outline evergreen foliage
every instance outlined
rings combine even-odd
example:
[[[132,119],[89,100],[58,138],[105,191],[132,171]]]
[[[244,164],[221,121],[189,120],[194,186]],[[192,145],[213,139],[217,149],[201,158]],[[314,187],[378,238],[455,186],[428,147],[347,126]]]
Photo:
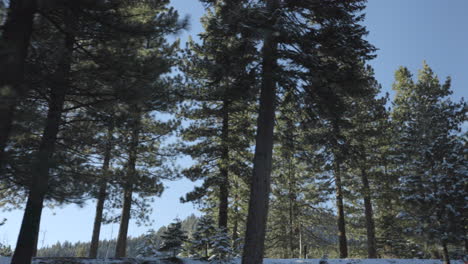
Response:
[[[161,237],[163,242],[159,250],[159,251],[164,252],[170,252],[173,258],[176,258],[177,254],[182,250],[182,245],[187,239],[186,232],[182,228],[182,224],[179,219],[175,219],[175,221],[168,226],[166,230]]]
[[[156,232],[153,230],[149,230],[143,237],[143,241],[138,250],[137,257],[156,257],[158,254],[158,248],[159,248],[156,241]]]
[[[209,216],[205,215],[207,216],[203,216],[198,220],[196,228],[189,240],[188,250],[187,250],[190,257],[208,259],[209,257],[209,250],[212,246],[211,238],[215,233],[215,228],[213,219]]]
[[[257,52],[255,48],[256,42],[244,32],[242,28],[235,25],[242,19],[239,15],[244,9],[242,3],[233,1],[207,1],[206,14],[201,21],[205,31],[199,35],[201,42],[197,44],[193,39],[188,42],[180,69],[184,72],[186,85],[191,88],[186,90],[186,102],[181,108],[181,117],[186,118],[189,123],[188,127],[183,129],[181,135],[184,142],[180,150],[196,161],[194,165],[184,170],[183,174],[192,181],[203,180],[202,186],[197,187],[183,198],[183,202],[198,202],[207,210],[219,209],[215,217],[218,221],[218,227],[229,228],[229,198],[233,190],[233,179],[237,177],[244,178],[251,161],[251,154],[249,149],[253,140],[252,117],[256,86],[255,67]]]
[[[449,77],[442,85],[429,66],[425,62],[415,83],[411,74],[406,68],[400,68],[395,75],[394,89],[397,93],[392,116],[395,123],[395,143],[398,153],[395,158],[400,164],[397,169],[401,175],[399,179],[399,186],[404,212],[399,216],[412,223],[403,230],[412,233],[434,243],[440,243],[444,252],[444,259],[448,261],[447,243],[460,243],[465,240],[466,231],[464,226],[463,213],[466,209],[466,180],[467,162],[464,156],[464,147],[459,135],[461,123],[466,122],[466,113],[467,107],[465,102],[453,102],[446,97],[451,94]]]
[[[211,238],[212,249],[210,258],[208,259],[213,263],[219,263],[219,264],[232,262],[235,253],[232,247],[232,243],[231,238],[228,234],[226,230],[222,228],[217,228],[214,235]]]
[[[9,246],[0,244],[0,255],[13,255],[12,264],[29,264],[33,255],[55,257],[154,257],[165,251],[174,258],[180,255],[218,263],[230,263],[234,257],[241,257],[244,264],[259,263],[265,258],[322,258],[321,263],[330,258],[443,258],[445,263],[467,251],[468,143],[466,102],[452,100],[451,78],[441,81],[425,61],[416,78],[405,66],[395,72],[394,98],[383,94],[368,61],[374,57],[375,48],[366,40],[367,30],[363,25],[365,0],[292,1],[270,0],[203,0],[202,33],[188,40],[183,50],[174,36],[188,27],[188,18],[181,18],[168,0],[64,1],[0,0],[0,206],[2,210],[24,209],[24,216],[14,253]],[[37,250],[42,208],[74,204],[83,206],[93,198],[97,202],[91,243],[67,241]],[[135,238],[127,236],[131,219],[138,224],[151,224],[152,201],[164,192],[164,182],[181,177],[197,182],[196,187],[181,198],[181,202],[194,202],[205,215],[199,219],[195,215]],[[108,223],[119,223],[119,231],[115,240],[100,241],[100,226]],[[189,165],[179,163],[181,157],[189,159]]]

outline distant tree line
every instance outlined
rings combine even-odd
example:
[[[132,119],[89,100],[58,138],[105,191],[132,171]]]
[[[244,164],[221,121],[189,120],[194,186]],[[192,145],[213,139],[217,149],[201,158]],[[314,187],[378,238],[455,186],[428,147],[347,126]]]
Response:
[[[58,242],[52,245],[41,248],[38,249],[37,257],[89,257],[90,242],[79,242],[73,243],[66,241],[63,242]],[[127,257],[138,257],[141,251],[141,249],[145,244],[146,234],[136,237],[129,237],[127,245]],[[99,243],[99,247],[97,253],[97,258],[113,258],[115,254],[116,239],[112,239],[110,240],[101,240]],[[188,234],[192,234],[195,230],[198,220],[196,216],[192,215],[181,221],[181,229]],[[155,247],[159,248],[162,244],[161,235],[168,229],[165,225],[156,231],[151,233],[153,234],[152,239]]]

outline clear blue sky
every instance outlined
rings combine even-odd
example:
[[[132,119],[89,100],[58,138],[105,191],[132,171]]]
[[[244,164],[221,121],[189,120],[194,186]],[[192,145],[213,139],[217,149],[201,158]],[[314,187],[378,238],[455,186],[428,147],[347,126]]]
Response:
[[[407,66],[415,74],[425,59],[442,80],[449,75],[453,78],[452,86],[454,93],[453,98],[458,100],[462,97],[468,97],[468,34],[466,28],[468,24],[468,0],[369,0],[365,24],[370,32],[368,40],[378,48],[377,58],[370,63],[375,69],[377,79],[382,85],[384,91],[390,92],[393,79],[393,72],[401,65]],[[40,247],[45,232],[44,245],[52,244],[58,241],[89,241],[91,237],[92,223],[94,216],[94,203],[90,202],[83,209],[72,205],[59,209],[44,209],[41,227]],[[157,198],[153,206],[153,228],[158,228],[162,225],[166,225],[176,217],[184,218],[192,213],[200,214],[191,204],[180,204],[179,198],[193,188],[193,184],[185,179],[177,182],[167,183],[168,188],[164,193],[161,198]],[[172,0],[173,6],[182,14],[189,14],[191,18],[191,29],[180,36],[183,40],[189,35],[195,35],[202,30],[198,21],[203,12],[201,4],[195,0]],[[7,225],[0,227],[0,242],[4,242],[14,245],[23,213],[19,211],[1,213],[0,218],[8,218]],[[102,238],[115,238],[118,231],[116,226],[104,226],[102,232]],[[149,227],[139,227],[132,222],[128,232],[132,236],[137,236],[145,232]],[[188,160],[179,162],[182,167],[187,164]]]

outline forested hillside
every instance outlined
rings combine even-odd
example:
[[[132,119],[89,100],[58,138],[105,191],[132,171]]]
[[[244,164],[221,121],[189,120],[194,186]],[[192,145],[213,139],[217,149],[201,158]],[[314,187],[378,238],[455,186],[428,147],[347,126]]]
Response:
[[[467,103],[454,98],[451,77],[440,76],[424,61],[416,74],[404,66],[394,70],[393,96],[384,93],[369,62],[376,57],[378,48],[368,41],[365,24],[366,0],[203,0],[202,32],[182,43],[178,36],[190,28],[189,17],[182,17],[168,0],[10,0],[0,2],[0,210],[23,210],[24,214],[14,249],[0,244],[0,254],[12,255],[11,264],[30,264],[34,256],[103,258],[148,257],[168,258],[175,262],[180,257],[228,264],[238,257],[243,264],[261,264],[264,258],[303,259],[351,258],[442,259],[445,264],[466,258],[468,247],[468,158]],[[88,242],[70,243],[66,239],[52,246],[37,249],[43,208],[74,204],[82,206],[91,201],[95,205],[94,224]],[[182,203],[193,203],[204,215],[200,218],[176,219],[169,225],[140,237],[131,237],[129,225],[151,223],[152,202],[166,191],[164,183],[183,178],[195,182],[193,191],[178,194]],[[118,224],[115,240],[101,240],[101,225]],[[89,227],[73,226],[81,231]]]

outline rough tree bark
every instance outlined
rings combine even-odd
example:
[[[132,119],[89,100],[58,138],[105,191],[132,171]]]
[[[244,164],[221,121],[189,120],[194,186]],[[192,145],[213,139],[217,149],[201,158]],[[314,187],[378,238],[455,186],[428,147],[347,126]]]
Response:
[[[341,176],[341,171],[342,153],[342,149],[340,149],[339,134],[340,136],[339,117],[335,116],[332,129],[333,133],[337,140],[334,143],[334,148],[333,153],[334,159],[333,163],[335,186],[336,205],[337,213],[337,224],[338,228],[339,248],[339,254],[340,258],[347,258],[348,256],[347,238],[346,233],[346,227],[344,211],[343,194]]]
[[[129,158],[127,168],[127,176],[126,182],[124,187],[123,204],[122,213],[120,223],[119,231],[117,240],[115,257],[126,257],[127,238],[129,222],[131,215],[131,211],[133,188],[133,182],[136,175],[136,171],[137,149],[139,142],[140,124],[141,114],[139,110],[135,110],[135,118],[132,130],[131,140],[129,148]]]
[[[277,62],[277,48],[278,44],[275,35],[274,29],[270,29],[265,31],[264,43],[262,53],[263,58],[262,79],[259,114],[257,122],[256,143],[253,166],[253,175],[251,181],[249,207],[247,220],[245,242],[242,260],[242,264],[259,264],[263,262],[264,246],[269,200],[271,173],[274,122],[275,116],[276,84],[274,73]],[[267,6],[269,17],[273,20],[268,23],[275,26],[277,17],[274,13],[279,6],[278,0],[267,0]]]
[[[117,240],[115,257],[118,258],[122,257],[126,257],[127,237],[128,233],[128,229],[130,217],[132,200],[133,188],[133,184],[130,182],[128,182],[124,190],[123,203],[122,213],[120,223],[118,236]]]
[[[221,157],[220,172],[221,178],[219,184],[219,204],[218,223],[218,227],[227,230],[228,218],[228,208],[229,186],[229,145],[228,141],[229,137],[229,106],[230,104],[228,100],[224,100],[223,104],[222,115],[222,123],[221,146]]]
[[[365,210],[366,225],[367,237],[367,242],[368,258],[374,259],[377,258],[377,251],[375,233],[375,225],[373,217],[373,210],[372,205],[371,194],[368,177],[365,169],[361,169],[361,176],[363,187],[364,204]]]
[[[65,45],[62,58],[58,65],[56,72],[54,74],[54,82],[51,86],[48,114],[43,134],[36,158],[34,162],[34,166],[29,193],[23,218],[14,254],[11,263],[14,264],[26,264],[31,263],[31,259],[35,249],[35,242],[39,234],[39,228],[44,199],[48,189],[49,171],[60,125],[66,91],[69,85],[69,75],[74,41],[73,34],[69,31],[65,38]],[[68,25],[66,29],[71,29]]]
[[[339,241],[339,254],[340,258],[347,258],[348,256],[347,240],[344,214],[344,210],[343,195],[341,177],[341,168],[339,159],[335,161],[334,170],[335,185],[336,191],[336,196],[337,218],[338,231]],[[335,158],[336,159],[336,155]]]
[[[90,246],[89,257],[92,258],[97,258],[97,256],[99,245],[99,240],[102,221],[103,217],[103,213],[104,205],[107,194],[107,187],[108,175],[111,157],[112,144],[113,130],[113,123],[111,120],[110,126],[109,124],[104,154],[104,158],[102,170],[102,178],[100,184],[99,191],[97,199],[96,210],[95,218],[93,227],[92,238]]]
[[[24,96],[26,86],[22,85],[24,74],[24,67],[31,36],[33,29],[33,20],[36,9],[36,0],[10,0],[10,4],[6,21],[4,25],[0,41],[0,169],[4,161],[4,152],[11,130],[14,112],[19,96]]]

